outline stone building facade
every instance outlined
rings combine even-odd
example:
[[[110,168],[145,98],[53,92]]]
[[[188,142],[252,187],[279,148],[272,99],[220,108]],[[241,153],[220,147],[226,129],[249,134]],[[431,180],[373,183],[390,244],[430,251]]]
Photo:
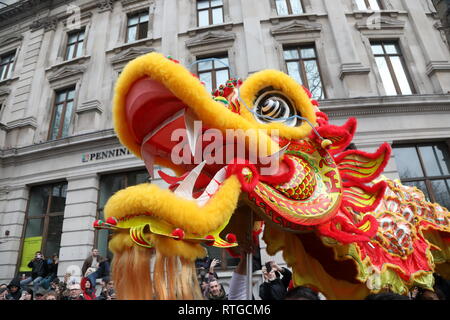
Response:
[[[102,205],[115,190],[146,180],[144,164],[121,147],[112,129],[111,105],[115,81],[127,62],[145,53],[156,51],[175,57],[215,84],[224,77],[216,65],[201,71],[197,60],[212,57],[223,59],[228,76],[244,78],[262,69],[273,68],[288,72],[311,87],[320,99],[321,108],[335,124],[342,124],[349,116],[357,117],[359,125],[354,143],[360,149],[372,151],[383,142],[388,141],[396,150],[384,174],[424,188],[431,199],[446,203],[450,181],[449,141],[450,137],[450,54],[437,12],[431,0],[202,0],[138,0],[68,1],[22,0],[5,2],[8,6],[0,6],[0,54],[2,66],[0,79],[0,283],[22,273],[24,256],[40,245],[47,255],[57,252],[60,257],[59,277],[70,268],[79,268],[93,246],[97,246],[106,253],[106,235],[93,231],[92,222],[102,215]],[[437,175],[426,167],[433,160],[440,169]],[[269,260],[262,244],[261,261]],[[232,269],[224,267],[223,278],[229,277]],[[155,183],[164,185],[157,176]],[[303,59],[303,52],[311,55]]]

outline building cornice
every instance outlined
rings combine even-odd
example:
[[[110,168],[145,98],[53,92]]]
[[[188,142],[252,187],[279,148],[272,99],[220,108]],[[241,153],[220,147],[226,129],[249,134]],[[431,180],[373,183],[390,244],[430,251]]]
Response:
[[[336,99],[320,101],[320,109],[331,118],[342,118],[352,116],[368,116],[385,115],[399,113],[403,114],[420,113],[429,113],[450,112],[450,106],[449,95],[413,95],[409,96],[396,96],[374,97],[366,97],[346,99]]]
[[[6,128],[7,132],[8,131],[19,128],[30,127],[36,129],[37,127],[37,122],[35,117],[28,117],[26,118],[20,119],[12,121],[7,123]]]

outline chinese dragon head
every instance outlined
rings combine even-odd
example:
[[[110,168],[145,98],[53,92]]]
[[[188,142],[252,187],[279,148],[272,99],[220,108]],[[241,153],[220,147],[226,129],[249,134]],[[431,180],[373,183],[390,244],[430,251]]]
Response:
[[[263,238],[270,256],[282,251],[284,259],[293,270],[293,286],[305,285],[321,291],[330,299],[359,299],[388,287],[394,292],[405,294],[412,285],[433,289],[433,272],[449,273],[450,250],[449,245],[450,234],[449,211],[437,204],[429,203],[418,189],[405,186],[381,176],[392,151],[386,142],[374,153],[348,149],[356,130],[356,119],[350,118],[342,127],[330,124],[309,91],[281,71],[269,70],[257,72],[244,81],[232,79],[211,94],[197,78],[175,60],[156,53],[151,53],[134,60],[125,67],[116,85],[113,112],[115,130],[122,144],[144,161],[151,175],[155,164],[173,170],[176,177],[160,171],[160,176],[171,186],[167,190],[150,183],[130,187],[114,194],[105,206],[105,221],[95,221],[94,227],[114,230],[109,246],[114,255],[112,269],[119,299],[201,299],[195,268],[195,260],[205,256],[204,244],[235,250],[238,245],[243,223],[229,223],[234,213],[255,214],[255,233],[265,222]],[[239,144],[242,149],[239,157],[235,156]],[[237,134],[231,137],[225,134],[230,131]]]

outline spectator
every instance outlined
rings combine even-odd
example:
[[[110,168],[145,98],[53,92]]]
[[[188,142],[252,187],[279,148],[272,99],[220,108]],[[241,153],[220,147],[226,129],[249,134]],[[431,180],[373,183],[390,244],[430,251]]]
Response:
[[[32,269],[31,276],[21,281],[20,282],[20,286],[23,288],[33,281],[34,291],[37,292],[39,287],[42,280],[46,277],[48,268],[47,269],[47,264],[41,252],[37,251],[35,254],[35,258],[29,262],[28,267]]]
[[[76,283],[68,286],[69,292],[69,296],[64,299],[66,300],[84,300],[84,298],[81,289],[80,284]]]
[[[88,277],[92,284],[95,289],[96,281],[95,280],[105,278],[107,282],[109,277],[110,271],[110,266],[108,260],[103,257],[99,255],[99,250],[95,248],[91,250],[91,254],[84,262],[82,269],[82,274],[84,277]]]
[[[285,298],[290,281],[292,277],[292,273],[286,268],[282,268],[277,265],[274,261],[266,262],[265,268],[264,266],[262,270],[263,272],[264,282],[260,285],[259,292],[260,298],[263,300],[282,300]]]
[[[33,300],[33,290],[30,288],[27,289],[22,291],[22,294],[20,299],[18,300]]]
[[[216,279],[212,279],[209,283],[209,290],[207,295],[207,299],[210,300],[228,300],[228,297],[223,287]]]
[[[247,300],[247,283],[248,285],[247,276],[247,259],[246,259],[248,252],[253,254],[256,248],[252,240],[247,237],[243,237],[245,238],[240,239],[239,244],[240,256],[240,260],[237,266],[232,275],[230,283],[228,299],[231,300]]]
[[[418,290],[417,297],[416,295],[415,300],[440,300],[440,299],[437,292],[434,292],[430,290],[419,287]]]
[[[18,278],[14,278],[7,287],[8,288],[8,292],[7,299],[10,300],[19,300],[22,294],[22,290],[20,288],[20,284],[21,284]]]
[[[54,291],[52,291],[48,292],[44,297],[44,300],[58,300],[57,295]]]
[[[116,299],[116,295],[114,287],[114,282],[111,280],[107,282],[103,282],[104,285],[103,286],[101,293],[96,299],[99,300],[112,300]]]
[[[203,273],[201,269],[200,272],[201,282],[201,286],[202,292],[204,297],[207,298],[209,293],[209,283],[214,280],[218,280],[218,276],[214,269],[219,263],[220,265],[220,260],[214,258],[211,262],[207,273]]]
[[[42,288],[40,288],[36,293],[35,291],[35,295],[34,299],[37,300],[45,300],[45,296],[47,292]]]
[[[40,285],[45,289],[49,289],[51,281],[52,282],[56,277],[57,279],[57,271],[58,267],[59,259],[57,254],[54,254],[51,259],[48,259],[47,262],[48,275],[42,280]]]
[[[7,284],[6,283],[2,283],[1,285],[0,283],[0,289],[6,288],[7,290]]]
[[[22,295],[19,300],[33,300],[33,289],[29,288],[28,289],[22,290]]]
[[[3,287],[1,288],[0,289],[0,300],[10,300],[8,296],[8,289]]]
[[[92,300],[96,299],[95,289],[88,278],[84,277],[82,279],[80,284],[84,299],[87,300]]]
[[[380,292],[382,293],[375,294],[371,294],[366,297],[365,300],[410,300],[410,298],[409,297],[394,293],[395,292]]]
[[[287,300],[320,300],[320,298],[318,294],[311,289],[307,287],[302,286],[298,286],[288,291],[284,299]]]

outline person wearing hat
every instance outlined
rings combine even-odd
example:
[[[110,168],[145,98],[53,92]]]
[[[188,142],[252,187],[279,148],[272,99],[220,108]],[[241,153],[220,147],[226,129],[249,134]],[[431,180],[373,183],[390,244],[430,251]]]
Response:
[[[69,292],[69,296],[65,299],[68,300],[84,300],[83,294],[82,293],[80,284],[76,283],[75,283],[68,286]]]
[[[20,281],[18,278],[14,278],[14,280],[13,278],[8,286],[7,285],[8,290],[9,294],[8,292],[9,299],[14,300],[19,300],[22,295],[22,291],[20,287]]]
[[[35,300],[45,300],[44,298],[47,292],[47,291],[42,288],[40,288],[35,294]]]

